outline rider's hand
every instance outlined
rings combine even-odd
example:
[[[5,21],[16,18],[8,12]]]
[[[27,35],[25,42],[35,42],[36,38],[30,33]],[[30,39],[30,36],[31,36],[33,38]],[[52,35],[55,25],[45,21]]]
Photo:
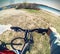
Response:
[[[57,32],[55,28],[53,27],[49,27],[48,30],[47,35],[50,36],[51,32],[55,32],[56,33]]]

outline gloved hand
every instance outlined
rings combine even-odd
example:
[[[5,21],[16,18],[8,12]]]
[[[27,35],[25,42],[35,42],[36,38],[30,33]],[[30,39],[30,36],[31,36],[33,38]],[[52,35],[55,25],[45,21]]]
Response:
[[[56,29],[53,27],[49,27],[48,30],[47,34],[49,37],[52,32],[57,33]]]

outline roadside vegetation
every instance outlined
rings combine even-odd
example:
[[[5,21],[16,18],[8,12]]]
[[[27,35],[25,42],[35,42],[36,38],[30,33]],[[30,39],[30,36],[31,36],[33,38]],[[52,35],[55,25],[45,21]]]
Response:
[[[27,11],[31,13],[38,13],[40,11],[38,10],[28,9],[24,9]]]
[[[54,14],[43,10],[39,10],[38,12],[38,10],[28,9],[17,9],[19,10],[12,8],[12,9],[8,9],[6,10],[0,11],[0,24],[11,24],[13,26],[18,26],[22,28],[27,29],[40,28],[48,28],[50,26],[54,26],[60,34],[60,17],[56,15],[54,15]],[[50,49],[49,40],[49,36],[48,38],[47,34],[43,35],[39,34],[40,33],[33,32],[34,42],[34,44],[32,48],[30,53],[27,52],[27,54],[50,54]],[[18,32],[18,33],[11,30],[12,31],[7,31],[0,35],[0,40],[1,40],[5,42],[11,42],[12,39],[16,37],[20,37],[18,36],[24,37],[24,33],[22,32]],[[8,46],[8,48],[12,50],[11,46]],[[20,48],[18,47],[16,46],[16,48]]]

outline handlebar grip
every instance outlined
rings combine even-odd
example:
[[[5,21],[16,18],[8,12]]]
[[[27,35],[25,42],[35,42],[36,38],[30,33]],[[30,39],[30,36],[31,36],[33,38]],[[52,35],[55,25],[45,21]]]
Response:
[[[47,33],[48,31],[48,29],[45,29],[39,28],[37,32],[40,33]]]

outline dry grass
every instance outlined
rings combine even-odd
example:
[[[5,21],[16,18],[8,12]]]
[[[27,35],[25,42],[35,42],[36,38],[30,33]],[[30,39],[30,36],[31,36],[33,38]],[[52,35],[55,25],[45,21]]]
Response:
[[[22,9],[18,10],[14,9],[8,9],[6,10],[0,11],[1,15],[0,13],[0,24],[10,24],[14,26],[19,26],[19,27],[27,29],[39,28],[43,27],[41,28],[48,28],[48,26],[52,26],[51,25],[55,27],[58,31],[60,34],[60,27],[59,29],[60,25],[60,17],[48,12],[41,10],[39,11],[27,9]],[[33,34],[34,40],[34,44],[30,53],[26,53],[29,54],[50,54],[49,40],[48,36],[46,35],[44,36],[40,34],[34,32]],[[20,32],[17,33],[13,31],[8,31],[4,32],[4,33],[0,35],[0,40],[7,42],[11,42],[12,39],[18,36],[19,37],[20,36],[24,36],[24,33],[23,32],[19,33]],[[12,47],[8,46],[9,49],[12,49],[10,48]]]

